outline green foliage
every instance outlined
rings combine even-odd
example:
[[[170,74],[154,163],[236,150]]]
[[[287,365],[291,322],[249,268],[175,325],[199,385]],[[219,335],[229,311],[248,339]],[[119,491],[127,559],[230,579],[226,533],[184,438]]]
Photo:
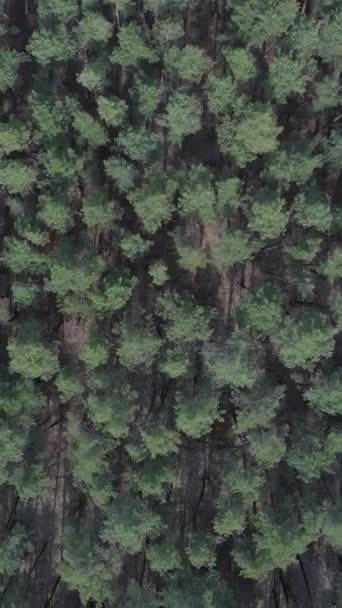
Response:
[[[216,116],[220,116],[220,115],[230,111],[234,108],[236,103],[239,103],[234,82],[229,75],[221,78],[211,73],[208,77],[206,85],[207,102],[209,111]]]
[[[10,477],[9,482],[14,485],[21,499],[28,502],[31,499],[35,499],[38,497],[43,497],[47,495],[49,488],[49,482],[46,471],[42,463],[24,462],[21,466],[16,466]]]
[[[250,106],[239,121],[233,121],[228,115],[218,124],[217,131],[218,142],[222,153],[232,156],[240,167],[245,167],[246,164],[256,159],[259,155],[268,154],[275,152],[279,145],[278,136],[282,132],[283,128],[277,124],[275,116],[272,110],[266,106],[255,107],[255,110]]]
[[[12,160],[4,161],[0,161],[0,186],[7,190],[9,194],[27,194],[31,189],[36,179],[36,171],[30,166],[25,164],[19,160]]]
[[[57,375],[55,379],[55,384],[59,393],[61,400],[64,402],[71,401],[69,400],[80,398],[84,391],[84,387],[81,381],[80,377],[80,373],[79,369],[71,367],[63,367]]]
[[[14,89],[17,79],[20,66],[25,60],[25,58],[23,54],[13,49],[1,48],[0,55],[0,92],[5,93],[9,89]]]
[[[263,470],[257,466],[249,464],[247,467],[244,463],[230,462],[230,467],[224,476],[223,495],[230,494],[233,496],[238,496],[241,500],[244,506],[249,507],[255,501],[259,499],[260,491],[264,481]]]
[[[210,344],[206,345],[204,351],[205,360],[209,376],[213,384],[219,388],[229,385],[237,389],[244,388],[251,388],[257,377],[257,370],[253,360],[253,350],[248,333],[243,330],[236,329],[228,339],[226,343]]]
[[[192,534],[190,542],[186,549],[187,554],[192,565],[196,568],[202,568],[204,567],[211,568],[215,566],[216,559],[215,550],[215,538],[211,535],[199,532]]]
[[[292,183],[300,185],[305,184],[312,176],[314,170],[322,165],[322,155],[313,153],[313,145],[303,144],[294,146],[288,151],[283,149],[274,153],[267,171],[270,177],[278,182],[280,186],[287,187]]]
[[[164,457],[158,456],[151,460],[145,461],[139,470],[134,475],[134,480],[139,490],[143,496],[150,496],[161,497],[163,494],[167,486],[174,483],[176,479],[176,471],[173,463]]]
[[[156,262],[149,268],[149,273],[153,282],[155,286],[159,287],[163,285],[168,281],[169,277],[167,266],[162,262]]]
[[[106,175],[111,178],[114,182],[119,191],[123,192],[127,192],[133,188],[134,184],[134,175],[135,173],[133,164],[126,160],[122,158],[111,157],[103,162],[104,164]]]
[[[242,326],[252,329],[262,335],[275,335],[280,328],[284,314],[283,308],[284,300],[283,294],[278,288],[265,286],[257,290],[247,290],[243,293],[241,302],[238,311],[238,316]]]
[[[342,371],[338,369],[327,374],[319,373],[313,377],[313,382],[305,392],[304,395],[306,399],[313,408],[331,415],[341,414],[342,410]]]
[[[121,327],[121,335],[117,351],[120,362],[123,366],[129,369],[133,369],[141,366],[147,368],[147,369],[151,367],[160,347],[160,339],[153,333],[149,327],[135,327],[125,322]]]
[[[124,233],[120,241],[120,246],[124,254],[128,259],[132,260],[143,255],[151,247],[152,243],[151,241],[143,239],[139,234]]]
[[[330,201],[328,196],[320,191],[314,186],[307,186],[304,191],[297,196],[294,202],[295,220],[304,227],[309,227],[324,232],[329,230],[332,220],[332,216],[330,208]]]
[[[72,213],[70,208],[67,203],[61,198],[57,198],[48,195],[46,196],[41,196],[39,200],[40,204],[40,208],[37,217],[49,228],[58,232],[65,233],[72,224]]]
[[[85,364],[87,370],[94,370],[95,368],[105,364],[108,360],[109,356],[109,350],[107,341],[105,339],[95,336],[90,336],[83,345],[79,356],[81,361]]]
[[[321,270],[325,276],[327,276],[332,283],[337,280],[342,278],[342,248],[337,247],[332,250],[326,262],[321,266]]]
[[[136,67],[140,62],[155,63],[157,60],[157,56],[153,48],[151,47],[150,42],[145,32],[142,31],[138,26],[131,22],[129,25],[121,27],[118,36],[118,46],[112,51],[111,60],[114,64],[118,64],[125,67]]]
[[[221,419],[221,415],[219,407],[219,395],[210,389],[203,386],[197,394],[192,397],[188,398],[182,395],[178,395],[177,402],[175,406],[176,416],[176,425],[178,430],[190,437],[199,438],[211,432],[214,422]]]
[[[266,378],[261,378],[250,390],[234,390],[234,402],[237,408],[237,430],[239,434],[248,432],[259,427],[267,429],[277,413],[284,398],[285,390],[285,386],[273,386]]]
[[[182,191],[180,199],[180,207],[185,217],[189,216],[205,224],[215,223],[216,217],[216,195],[213,187],[210,182],[210,172],[202,165],[193,165],[187,175],[186,183]]]
[[[17,467],[23,459],[26,439],[23,429],[13,429],[4,424],[3,424],[0,431],[1,450],[0,479],[0,483],[3,484],[9,481],[10,477],[10,472],[13,467]]]
[[[100,438],[83,429],[76,421],[70,417],[68,421],[68,454],[70,459],[72,470],[72,474],[75,484],[81,491],[85,492],[98,507],[103,509],[107,504],[112,494],[112,489],[109,464],[106,457],[108,449],[103,437]]]
[[[84,220],[88,228],[96,228],[104,230],[110,228],[113,222],[114,217],[113,202],[99,196],[84,198],[82,209]]]
[[[341,513],[340,509],[334,509],[332,508],[326,511],[323,522],[323,529],[322,529],[324,540],[330,544],[336,550],[340,551],[342,544],[342,520]]]
[[[313,429],[309,435],[304,433],[294,433],[292,439],[292,443],[287,452],[286,459],[289,465],[296,469],[298,476],[306,482],[309,482],[320,477],[323,471],[332,471],[335,464],[336,457],[342,448],[342,437],[341,433],[335,432],[328,433],[326,436],[320,431],[316,434]],[[315,457],[311,457],[314,453]]]
[[[79,110],[74,115],[73,125],[75,130],[78,132],[82,139],[86,140],[90,147],[104,146],[107,140],[107,135],[105,130],[101,124],[92,117],[89,113]]]
[[[251,52],[245,48],[241,47],[242,48],[236,48],[230,49],[224,53],[227,62],[236,80],[243,83],[255,77],[256,73],[256,68],[254,58]]]
[[[56,5],[53,0],[46,0],[38,4],[38,9],[39,23],[45,21],[48,23],[51,19],[62,22],[66,23],[73,20],[77,17],[79,10],[77,0],[62,0]]]
[[[314,110],[317,112],[323,112],[338,105],[341,94],[340,86],[338,80],[334,77],[329,76],[325,76],[321,81],[316,84],[316,94],[313,103]]]
[[[220,270],[224,270],[228,269],[235,264],[244,262],[251,258],[254,252],[256,247],[247,232],[237,229],[233,229],[226,232],[213,246],[211,252],[212,261],[216,268]]]
[[[302,367],[306,370],[310,368],[321,359],[330,357],[334,349],[334,337],[336,333],[336,329],[330,324],[328,319],[323,314],[312,311],[307,311],[296,317],[286,317],[283,323],[283,327],[279,330],[278,335],[273,337],[273,341],[278,348],[280,358],[285,365],[289,368]]]
[[[86,89],[93,92],[97,93],[103,90],[106,84],[107,62],[99,61],[94,61],[86,64],[76,77],[78,83],[82,85]]]
[[[97,98],[98,113],[101,118],[107,125],[115,128],[121,126],[125,119],[127,110],[127,105],[125,101],[116,97],[108,98],[101,96]]]
[[[46,269],[47,261],[47,257],[25,241],[15,238],[11,238],[6,240],[5,245],[5,250],[2,259],[7,267],[13,272],[18,273],[26,273],[30,274],[41,273]]]
[[[114,575],[119,573],[120,567],[120,561],[117,555],[109,550],[98,544],[89,534],[89,530],[80,532],[76,529],[69,527],[65,528],[63,547],[63,560],[59,568],[62,579],[66,586],[72,590],[77,590],[80,596],[82,603],[85,604],[91,600],[101,603],[112,600],[113,595],[113,588],[112,584]]]
[[[209,310],[200,306],[196,306],[193,300],[189,298],[182,299],[180,295],[175,292],[173,293],[166,293],[165,296],[160,297],[158,303],[159,312],[166,324],[166,333],[167,337],[170,341],[188,343],[209,340],[212,330],[209,326],[211,318],[211,314]]]
[[[291,56],[283,54],[278,54],[272,62],[270,66],[270,81],[274,92],[274,96],[280,103],[284,103],[289,95],[298,95],[303,96],[305,92],[308,82],[313,79],[315,70],[315,64],[313,61],[299,60]]]
[[[214,520],[214,532],[220,537],[227,538],[234,533],[240,534],[243,530],[245,525],[245,513],[240,501],[235,499],[234,501],[228,499],[224,496],[221,496],[217,502],[217,513]]]
[[[147,80],[138,80],[136,84],[136,91],[138,98],[138,108],[140,113],[145,116],[151,116],[156,110],[159,104],[162,92],[160,86],[155,82],[151,80]]]
[[[201,121],[202,109],[199,101],[194,97],[178,91],[173,93],[171,95],[166,108],[166,120],[169,133],[169,137],[171,142],[180,144],[185,136],[198,132],[201,128]]]
[[[204,51],[198,47],[189,44],[179,51],[173,66],[178,75],[182,80],[194,83],[199,83],[205,73],[209,71],[210,65],[209,57],[205,55]]]
[[[38,390],[34,381],[25,379],[21,377],[15,379],[11,377],[9,382],[1,381],[0,406],[2,417],[8,420],[12,417],[14,422],[18,425],[19,420],[24,423],[26,427],[30,426],[36,413],[44,407],[44,399]]]
[[[202,249],[198,247],[194,247],[190,245],[187,245],[185,241],[176,235],[175,242],[178,258],[178,263],[181,269],[191,272],[194,272],[199,269],[207,267],[208,262],[206,252]]]
[[[161,372],[165,374],[169,378],[173,379],[185,376],[189,369],[190,362],[188,356],[186,352],[184,352],[184,348],[181,349],[177,347],[173,349],[167,349],[164,357],[161,361],[159,367]]]
[[[85,249],[81,249],[76,252],[72,250],[68,243],[61,250],[59,255],[55,256],[51,261],[49,269],[49,276],[45,283],[48,290],[53,292],[62,298],[70,292],[81,295],[87,295],[96,283],[104,266],[104,262],[102,258],[93,256],[92,252]]]
[[[180,441],[179,434],[175,431],[167,429],[161,424],[154,424],[141,433],[142,438],[144,445],[149,452],[152,459],[158,456],[166,456],[178,450],[178,446]]]
[[[19,334],[9,340],[7,348],[10,360],[10,371],[19,374],[25,378],[30,379],[40,379],[48,381],[57,373],[59,369],[58,356],[55,348],[45,345],[40,335],[40,330],[36,323],[30,323],[23,327]]]
[[[24,151],[28,146],[30,138],[30,130],[23,124],[17,120],[14,119],[0,125],[0,157],[8,155],[14,152]]]
[[[38,63],[45,66],[53,62],[66,62],[72,58],[76,51],[76,40],[69,32],[64,24],[58,24],[53,30],[42,27],[38,30],[34,30],[29,42],[27,49]]]
[[[74,184],[83,168],[83,157],[76,154],[76,152],[71,148],[64,145],[57,144],[48,146],[46,153],[42,154],[41,160],[44,166],[44,170],[51,181],[57,181],[60,187],[66,185],[66,186]]]
[[[106,44],[112,36],[112,24],[98,12],[86,12],[79,22],[76,30],[76,34],[79,47],[82,49],[90,47],[97,44]]]
[[[270,430],[254,430],[249,433],[248,440],[249,441],[248,448],[256,462],[263,470],[272,468],[282,460],[286,451],[285,437],[286,435],[283,431],[280,435],[276,430],[271,428]]]
[[[146,557],[150,567],[154,571],[160,574],[166,574],[181,567],[181,559],[178,548],[178,547],[169,540],[159,544],[153,544],[149,546],[146,552]]]
[[[108,278],[103,282],[101,291],[90,296],[91,301],[96,311],[100,317],[107,314],[112,314],[113,312],[122,308],[127,304],[131,297],[134,288],[136,284],[136,279],[123,276],[115,276]]]
[[[246,2],[243,0],[239,0],[233,4],[234,10],[232,17],[233,21],[237,26],[240,34],[245,41],[250,46],[254,46],[261,47],[264,42],[275,38],[285,33],[291,25],[295,19],[299,9],[296,0],[285,0],[275,6],[272,0],[250,0]]]
[[[284,245],[284,250],[288,257],[294,261],[308,264],[313,261],[318,254],[321,248],[322,242],[322,238],[319,236],[311,236],[301,235],[302,239],[298,239],[298,234],[294,236],[293,241],[289,243]]]
[[[108,509],[101,533],[101,539],[105,542],[110,544],[117,543],[128,553],[133,555],[141,551],[145,541],[146,537],[153,538],[159,534],[161,527],[161,521],[158,515],[149,511],[146,504],[141,499],[132,497],[128,498],[122,497],[114,500]]]
[[[116,144],[131,160],[139,162],[143,164],[148,164],[156,150],[159,144],[159,136],[155,133],[149,131],[144,127],[133,127],[131,126],[120,132],[116,140]]]
[[[25,239],[37,247],[47,245],[48,239],[46,232],[42,230],[41,226],[37,223],[28,219],[30,218],[21,217],[16,220],[16,228],[19,236]]]
[[[16,574],[24,557],[25,548],[27,552],[28,544],[26,539],[26,535],[23,528],[17,525],[14,529],[3,538],[0,544],[0,575],[12,576]]]
[[[276,515],[265,511],[260,511],[255,519],[256,530],[253,535],[255,546],[254,553],[251,546],[242,545],[234,551],[233,555],[244,577],[260,580],[264,580],[274,568],[280,568],[284,570],[291,564],[295,562],[297,555],[303,553],[309,544],[319,538],[322,518],[312,511],[307,511],[301,519],[301,523],[296,522],[287,512],[279,513],[277,520]]]
[[[129,426],[133,416],[136,406],[136,395],[127,384],[122,386],[112,390],[110,394],[102,394],[98,393],[89,395],[87,402],[87,410],[91,419],[95,426],[109,433],[113,438],[118,439],[124,437],[128,434]]]
[[[67,114],[66,108],[68,99],[64,101],[57,97],[52,96],[43,90],[42,92],[33,91],[29,98],[29,107],[32,114],[33,124],[38,127],[39,134],[39,138],[50,140],[63,133],[66,123],[70,123],[70,118]],[[36,138],[38,135],[36,132]]]
[[[219,212],[225,216],[231,211],[238,209],[240,205],[240,182],[238,178],[231,177],[227,179],[216,182],[217,192],[217,197],[218,199],[217,204]]]
[[[327,62],[338,62],[342,55],[342,16],[340,11],[334,12],[323,21],[322,26],[323,26],[320,32],[321,36],[319,48],[321,57]]]
[[[130,194],[129,199],[144,227],[149,233],[154,233],[160,228],[162,224],[170,219],[172,211],[171,199],[167,192],[155,187],[147,185],[140,190],[134,191]]]
[[[285,205],[285,200],[279,196],[275,196],[271,191],[261,191],[255,196],[248,213],[248,225],[249,229],[258,233],[262,239],[271,239],[278,238],[286,229],[289,217],[289,212],[284,209]]]
[[[17,307],[21,309],[31,306],[39,292],[39,287],[35,283],[31,282],[20,282],[18,281],[13,284],[12,289],[13,299]]]

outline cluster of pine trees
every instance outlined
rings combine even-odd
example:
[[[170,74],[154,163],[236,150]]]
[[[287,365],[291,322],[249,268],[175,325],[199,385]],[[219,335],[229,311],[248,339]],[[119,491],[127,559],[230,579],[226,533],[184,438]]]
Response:
[[[0,606],[11,608],[254,608],[264,583],[278,608],[281,593],[289,606],[320,608],[342,605],[342,594],[335,576],[326,605],[315,603],[305,565],[305,552],[342,551],[341,469],[342,435],[342,213],[341,198],[342,176],[342,8],[339,0],[0,0],[0,207],[1,264],[0,285]],[[287,568],[299,568],[305,581],[305,598],[294,594]]]

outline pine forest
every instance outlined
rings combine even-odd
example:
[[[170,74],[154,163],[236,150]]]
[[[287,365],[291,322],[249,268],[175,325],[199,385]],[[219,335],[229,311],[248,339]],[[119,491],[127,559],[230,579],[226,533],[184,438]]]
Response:
[[[342,0],[0,0],[0,608],[342,608]]]

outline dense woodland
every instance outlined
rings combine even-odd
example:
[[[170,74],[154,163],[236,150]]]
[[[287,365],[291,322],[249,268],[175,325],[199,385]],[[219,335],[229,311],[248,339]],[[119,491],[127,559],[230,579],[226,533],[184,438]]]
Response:
[[[0,608],[342,608],[342,511],[341,507],[342,397],[342,96],[342,0],[0,0],[0,485]]]

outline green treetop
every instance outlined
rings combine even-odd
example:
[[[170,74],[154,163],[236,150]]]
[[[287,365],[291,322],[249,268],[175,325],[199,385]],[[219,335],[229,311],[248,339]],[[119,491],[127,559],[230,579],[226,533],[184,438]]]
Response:
[[[176,71],[180,79],[186,81],[193,83],[199,83],[205,73],[209,71],[210,65],[210,60],[203,50],[198,47],[188,44],[182,50],[178,50],[173,67]]]
[[[321,372],[313,376],[313,382],[305,392],[304,395],[306,399],[312,407],[319,411],[332,415],[340,414],[342,411],[342,371],[338,369],[325,374]]]
[[[23,327],[17,336],[10,339],[7,348],[10,360],[10,371],[19,374],[25,378],[34,379],[50,380],[59,370],[58,356],[56,349],[46,345],[40,335],[41,333],[36,323],[32,322]]]
[[[31,135],[29,128],[17,120],[13,119],[8,122],[0,125],[0,157],[8,155],[14,152],[24,151],[27,147],[29,143]]]
[[[153,544],[149,546],[146,552],[146,557],[152,571],[158,572],[160,574],[166,574],[181,567],[181,557],[177,545],[168,540],[159,544]]]
[[[108,509],[101,533],[101,539],[105,542],[111,545],[117,543],[128,553],[132,555],[140,552],[147,537],[152,538],[158,534],[161,528],[160,516],[148,510],[146,503],[137,497],[132,496],[130,497],[121,497],[117,498],[113,501]]]
[[[275,287],[267,286],[254,290],[247,290],[243,292],[241,301],[238,310],[238,317],[242,326],[252,329],[259,334],[264,335],[272,335],[276,334],[281,325],[284,314],[284,296],[281,290]]]
[[[251,388],[257,377],[257,369],[254,360],[253,345],[247,332],[243,330],[236,329],[227,339],[225,343],[220,342],[216,344],[207,344],[204,349],[204,356],[209,376],[213,384],[219,388],[230,385],[235,388]]]
[[[115,128],[121,126],[125,119],[127,110],[127,105],[125,101],[116,97],[108,98],[103,96],[99,96],[97,100],[98,112],[101,118],[107,125]]]
[[[306,311],[296,317],[286,317],[280,330],[277,335],[272,338],[279,351],[280,358],[287,367],[291,369],[298,366],[306,369],[311,367],[321,359],[330,357],[334,349],[334,337],[337,330],[329,322],[327,317],[320,313],[313,311]]]
[[[189,398],[182,395],[178,395],[177,402],[175,406],[176,416],[176,423],[177,429],[190,437],[198,438],[211,432],[214,422],[221,419],[221,415],[219,405],[219,395],[209,388],[204,387],[199,390],[198,394]]]
[[[237,164],[241,167],[254,160],[260,155],[269,154],[276,151],[279,145],[278,137],[282,131],[284,127],[278,126],[275,115],[270,107],[257,106],[248,106],[239,120],[233,120],[227,116],[217,125],[217,136],[219,145],[222,153],[233,157]]]
[[[211,317],[211,311],[195,304],[190,298],[183,298],[175,292],[173,293],[168,293],[158,299],[158,306],[159,314],[166,323],[166,335],[168,340],[177,342],[190,343],[197,341],[203,341],[208,340],[212,332],[209,326]]]
[[[81,532],[69,526],[65,528],[63,543],[63,560],[59,568],[60,573],[63,581],[68,588],[72,590],[77,590],[83,603],[85,604],[92,600],[101,603],[109,601],[113,598],[113,580],[114,576],[119,574],[121,563],[117,554],[101,546],[89,533],[89,528]]]
[[[252,46],[261,47],[265,41],[271,41],[285,33],[295,20],[299,9],[296,0],[286,0],[275,7],[271,0],[250,0],[246,2],[242,0],[232,3],[233,11],[232,18],[238,29],[239,33],[248,46]]]
[[[274,239],[279,237],[286,229],[289,218],[289,213],[285,208],[285,200],[280,196],[269,190],[260,190],[253,198],[253,202],[250,204],[248,212],[248,228],[253,231],[259,234],[261,239]]]
[[[147,368],[151,367],[155,357],[160,347],[160,339],[147,327],[135,327],[124,322],[121,327],[121,335],[117,351],[120,363],[125,367],[129,369],[133,369],[140,366]]]
[[[90,394],[87,400],[87,410],[91,419],[96,427],[100,428],[116,439],[119,439],[126,436],[136,408],[136,395],[127,385],[113,390],[107,394],[96,393]]]
[[[111,60],[114,64],[118,64],[124,67],[136,67],[141,62],[154,63],[157,61],[157,57],[156,53],[152,47],[149,38],[146,33],[133,23],[130,24],[121,28],[118,35],[118,46],[112,51]]]
[[[326,194],[318,190],[318,188],[314,185],[309,185],[295,199],[293,207],[296,221],[302,226],[314,228],[322,232],[328,231],[332,221],[332,215],[330,207],[330,199]]]
[[[179,91],[171,94],[166,109],[167,114],[166,117],[170,140],[171,142],[180,144],[185,136],[195,133],[201,129],[201,122],[202,110],[200,102],[194,97]]]
[[[251,430],[261,427],[267,429],[277,413],[285,396],[285,386],[274,386],[266,377],[261,377],[250,390],[234,390],[234,401],[237,408],[237,427],[238,433],[247,433]]]
[[[0,51],[0,90],[3,94],[9,89],[14,89],[17,81],[19,68],[22,63],[26,60],[23,54],[13,49],[2,48]]]

